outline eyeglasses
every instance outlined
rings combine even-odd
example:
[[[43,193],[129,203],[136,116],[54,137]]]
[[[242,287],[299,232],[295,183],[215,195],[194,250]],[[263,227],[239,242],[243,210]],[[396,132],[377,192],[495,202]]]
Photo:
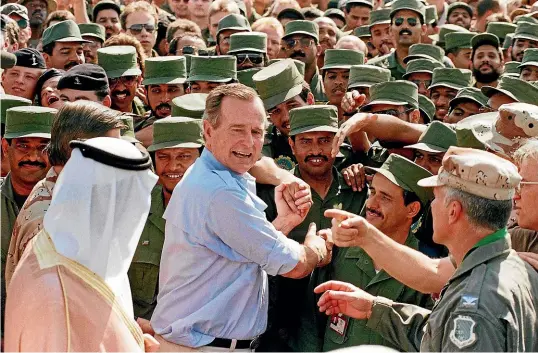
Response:
[[[120,76],[122,77],[114,78],[109,78],[109,84],[111,88],[115,86],[120,82],[124,85],[127,86],[131,85],[135,83],[138,76]]]
[[[150,24],[133,24],[133,25],[127,28],[128,29],[134,34],[140,34],[142,31],[142,29],[146,29],[147,32],[152,33],[155,31],[155,26]]]
[[[16,21],[18,25],[19,28],[24,29],[28,27],[28,21],[25,19],[21,19],[17,21]]]
[[[102,46],[100,42],[97,42],[91,41],[87,43],[85,43],[83,44],[83,48],[86,49],[92,49],[92,50],[96,49],[100,49]]]
[[[407,21],[408,25],[412,27],[415,27],[417,24],[417,19],[412,17],[405,19],[406,18],[400,17],[399,17],[394,20],[394,24],[399,27],[400,25],[401,27],[406,19]]]
[[[288,39],[284,40],[284,49],[289,50],[293,49],[293,48],[299,44],[301,48],[306,48],[310,46],[313,42],[313,39],[309,38],[302,38],[298,39]]]
[[[524,185],[538,185],[538,182],[525,181],[521,181],[516,187],[516,191],[519,195],[521,192],[521,190]]]
[[[413,83],[419,88],[422,83],[427,89],[431,84],[431,80],[408,80]]]
[[[264,58],[262,54],[258,53],[251,53],[247,54],[236,54],[237,65],[240,65],[244,63],[247,59],[253,64],[258,65],[263,63]]]
[[[400,117],[398,116],[406,114],[414,110],[414,108],[411,108],[399,113],[399,111],[395,109],[389,109],[380,111],[372,112],[372,114],[379,115],[377,114],[382,114],[391,115],[395,117]]]
[[[181,50],[182,54],[192,55],[196,55],[198,52],[198,48],[196,48],[192,46],[184,46]]]

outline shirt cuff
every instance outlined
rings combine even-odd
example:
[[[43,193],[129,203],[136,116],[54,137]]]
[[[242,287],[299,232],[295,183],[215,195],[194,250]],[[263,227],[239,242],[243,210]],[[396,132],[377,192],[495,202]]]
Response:
[[[382,297],[376,297],[374,300],[370,317],[367,323],[367,327],[374,330],[378,327],[380,323],[387,322],[391,322],[385,318],[388,316],[392,310],[393,301],[389,299]]]
[[[301,252],[301,245],[293,240],[286,237],[280,232],[278,232],[278,236],[276,240],[275,245],[269,255],[266,267],[264,269],[268,274],[273,276],[288,273],[296,267],[299,261]]]

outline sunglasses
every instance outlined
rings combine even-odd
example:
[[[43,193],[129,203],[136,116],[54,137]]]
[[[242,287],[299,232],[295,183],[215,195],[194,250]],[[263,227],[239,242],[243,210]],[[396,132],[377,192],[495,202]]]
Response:
[[[19,28],[24,29],[28,27],[28,21],[24,19],[19,19],[21,20],[16,21],[18,25]]]
[[[196,55],[198,51],[198,49],[192,46],[184,46],[182,49],[182,54],[192,55]]]
[[[284,48],[288,50],[292,49],[299,44],[301,48],[306,48],[310,46],[313,42],[313,39],[309,38],[301,38],[299,39],[288,39],[284,40]]]
[[[407,20],[408,25],[412,27],[415,27],[417,24],[418,23],[416,18],[411,17],[406,19],[402,17],[399,17],[394,20],[394,24],[399,27],[403,25],[405,20]]]
[[[413,83],[419,88],[422,83],[427,89],[431,84],[431,80],[408,80]]]
[[[399,111],[395,109],[389,109],[380,111],[372,112],[372,114],[383,114],[390,115],[396,117],[400,117],[398,116],[406,114],[414,110],[414,108],[411,108],[399,113]]]
[[[247,54],[236,54],[237,65],[240,65],[246,62],[247,58],[252,64],[258,65],[263,63],[264,58],[262,54],[256,53],[251,53]]]
[[[122,77],[114,78],[109,78],[109,84],[111,88],[115,86],[120,82],[124,85],[127,86],[131,85],[135,83],[138,77],[139,76],[120,76]]]
[[[152,33],[155,31],[155,26],[150,24],[135,24],[130,27],[126,28],[128,29],[134,34],[140,34],[142,31],[142,29],[145,29],[147,32]]]

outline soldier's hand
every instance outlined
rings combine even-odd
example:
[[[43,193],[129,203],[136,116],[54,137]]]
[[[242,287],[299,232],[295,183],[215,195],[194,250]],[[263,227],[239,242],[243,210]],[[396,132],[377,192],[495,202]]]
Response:
[[[329,259],[330,255],[326,243],[323,237],[319,236],[316,232],[316,224],[313,222],[311,222],[307,233],[305,237],[304,246],[311,249],[313,251],[320,257],[320,261],[317,265],[318,267],[325,266],[331,260]]]
[[[287,187],[284,190],[282,195],[285,201],[291,209],[295,212],[299,214],[303,217],[305,217],[313,203],[312,198],[310,186],[305,182],[297,177],[294,182],[287,182],[285,183]]]
[[[340,247],[350,247],[361,246],[362,242],[369,232],[370,225],[365,219],[352,213],[337,209],[331,209],[324,212],[325,217],[332,218],[332,228],[331,228],[334,244]]]
[[[522,259],[528,263],[537,271],[538,271],[538,254],[529,252],[518,252],[518,254]]]
[[[356,90],[352,90],[351,92],[346,92],[346,93],[342,99],[341,104],[342,109],[347,113],[351,113],[355,111],[361,106],[362,106],[366,99],[365,95],[361,94]]]
[[[146,333],[152,336],[156,334],[155,333],[153,329],[149,320],[139,317],[138,317],[136,321],[143,333]]]
[[[352,187],[353,191],[362,191],[366,184],[366,177],[364,167],[361,163],[357,164],[353,164],[346,168],[341,171],[343,177],[348,186]]]
[[[318,294],[323,293],[317,304],[318,304],[319,310],[327,315],[343,314],[356,319],[366,319],[370,317],[373,304],[375,297],[368,293],[348,283],[337,281],[330,281],[317,286],[313,291]]]
[[[323,267],[329,264],[332,260],[332,251],[334,246],[334,242],[332,238],[332,234],[331,229],[323,229],[318,231],[318,236],[325,240],[325,246],[327,250],[327,255],[325,259],[319,264],[318,263],[318,267]]]
[[[144,334],[143,336],[144,340],[144,344],[145,352],[158,352],[160,348],[160,344],[153,336],[148,334]]]
[[[340,147],[344,141],[346,137],[353,133],[359,132],[365,127],[377,120],[377,114],[361,113],[357,113],[350,118],[341,125],[333,140],[332,150],[331,152],[333,159],[338,153]]]

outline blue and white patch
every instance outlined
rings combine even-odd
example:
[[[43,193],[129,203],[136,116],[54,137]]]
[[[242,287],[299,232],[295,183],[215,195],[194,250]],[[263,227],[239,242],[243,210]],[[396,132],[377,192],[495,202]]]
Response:
[[[463,295],[461,301],[461,307],[468,309],[472,308],[475,309],[478,307],[478,297],[470,295]]]
[[[458,315],[453,322],[453,328],[449,336],[450,339],[457,347],[461,349],[469,346],[476,342],[477,336],[474,330],[476,323],[473,318],[468,316]]]

